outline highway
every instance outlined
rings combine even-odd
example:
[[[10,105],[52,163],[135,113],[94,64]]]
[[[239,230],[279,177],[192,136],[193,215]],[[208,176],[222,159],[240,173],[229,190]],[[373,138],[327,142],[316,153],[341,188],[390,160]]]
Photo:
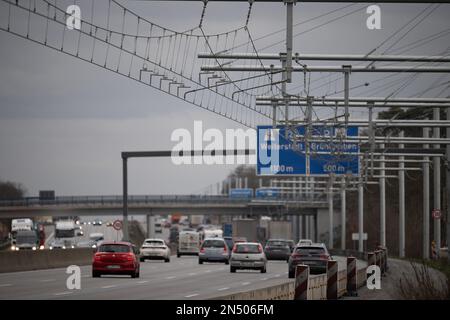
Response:
[[[0,274],[0,299],[125,299],[161,299],[170,300],[209,299],[223,295],[272,286],[292,281],[287,275],[288,264],[283,261],[269,261],[266,274],[262,274],[257,271],[239,271],[231,275],[228,265],[212,263],[198,264],[197,257],[183,257],[177,258],[172,256],[170,264],[159,261],[147,261],[141,264],[140,278],[135,279],[125,276],[102,276],[102,278],[91,278],[91,266],[81,266],[81,290],[68,290],[66,286],[67,275],[64,268]],[[339,262],[339,269],[345,268],[345,258],[335,257]],[[358,261],[359,267],[363,266],[364,262]]]

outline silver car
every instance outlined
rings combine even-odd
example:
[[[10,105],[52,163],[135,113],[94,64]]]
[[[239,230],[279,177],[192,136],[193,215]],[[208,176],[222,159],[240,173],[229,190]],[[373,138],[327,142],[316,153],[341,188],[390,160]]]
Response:
[[[244,242],[242,243],[236,243],[233,249],[230,260],[230,272],[233,273],[240,269],[255,269],[260,270],[261,273],[266,273],[267,259],[264,252],[261,244],[252,242]]]
[[[204,262],[224,262],[225,264],[229,264],[230,251],[227,244],[223,238],[206,238],[203,242],[200,248],[199,257],[199,264],[202,264]]]

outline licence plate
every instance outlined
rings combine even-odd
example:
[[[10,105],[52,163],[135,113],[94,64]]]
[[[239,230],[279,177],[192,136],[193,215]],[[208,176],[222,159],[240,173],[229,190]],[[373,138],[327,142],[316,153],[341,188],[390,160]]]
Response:
[[[243,264],[242,262],[243,266],[250,266],[254,264],[251,262],[243,262]]]
[[[110,269],[120,269],[120,266],[118,265],[108,265],[107,268]]]

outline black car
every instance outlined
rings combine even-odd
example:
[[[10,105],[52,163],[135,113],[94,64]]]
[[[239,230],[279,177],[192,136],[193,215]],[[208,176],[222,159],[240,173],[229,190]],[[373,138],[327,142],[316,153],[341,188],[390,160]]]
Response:
[[[266,243],[264,250],[267,260],[283,260],[288,261],[291,254],[291,250],[289,245],[288,240],[278,239],[269,239]]]
[[[289,259],[289,263],[288,272],[289,278],[295,278],[295,269],[298,264],[309,265],[311,274],[317,273],[321,273],[326,272],[327,265],[327,261],[332,259],[326,247],[323,243],[318,244],[314,244],[309,246],[297,246],[292,254]]]

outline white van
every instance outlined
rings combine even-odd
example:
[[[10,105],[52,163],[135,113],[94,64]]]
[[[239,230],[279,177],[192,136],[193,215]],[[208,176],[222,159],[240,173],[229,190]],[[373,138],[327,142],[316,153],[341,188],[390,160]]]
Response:
[[[198,232],[192,231],[181,231],[179,234],[177,253],[177,257],[180,257],[182,255],[198,255],[200,246],[200,235]]]

